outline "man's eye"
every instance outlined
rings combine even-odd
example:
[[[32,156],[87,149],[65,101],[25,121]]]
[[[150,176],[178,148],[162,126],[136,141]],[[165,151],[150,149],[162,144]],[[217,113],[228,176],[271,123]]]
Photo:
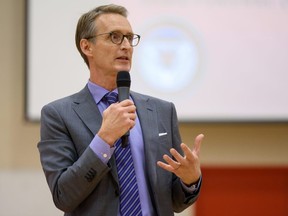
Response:
[[[128,35],[125,37],[129,40],[128,41],[132,42],[130,41],[134,41],[133,40],[134,35]]]
[[[117,33],[114,33],[111,35],[112,39],[112,40],[117,41],[121,40],[121,35]]]

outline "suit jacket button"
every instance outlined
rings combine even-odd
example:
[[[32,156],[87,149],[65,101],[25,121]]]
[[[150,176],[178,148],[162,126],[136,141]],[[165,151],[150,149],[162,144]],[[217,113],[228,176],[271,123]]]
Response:
[[[95,171],[92,167],[88,172],[89,173],[86,173],[85,177],[88,182],[91,182],[94,178],[97,172],[96,173],[96,169]]]

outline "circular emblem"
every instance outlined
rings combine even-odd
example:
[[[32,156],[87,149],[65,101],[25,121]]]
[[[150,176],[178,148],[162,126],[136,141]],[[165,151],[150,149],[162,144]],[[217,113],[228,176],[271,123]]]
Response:
[[[189,85],[192,81],[199,69],[199,45],[195,39],[195,35],[191,33],[191,29],[182,25],[174,24],[170,24],[167,21],[150,27],[141,37],[141,45],[137,51],[138,57],[136,63],[136,67],[145,83],[154,89],[161,92],[176,92],[180,91]]]

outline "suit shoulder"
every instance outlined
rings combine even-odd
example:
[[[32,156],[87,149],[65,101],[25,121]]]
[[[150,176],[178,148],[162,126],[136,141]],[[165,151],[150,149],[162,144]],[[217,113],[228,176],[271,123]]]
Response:
[[[173,102],[165,100],[152,96],[136,92],[131,91],[132,98],[140,99],[141,100],[153,102],[157,103],[170,104],[170,105],[174,103]]]
[[[43,108],[50,107],[57,107],[71,102],[74,95],[75,94],[71,95],[61,98],[58,99],[50,102],[43,106]]]
[[[48,103],[49,104],[44,105],[42,109],[44,109],[48,107],[56,107],[60,108],[61,107],[63,108],[68,106],[74,103],[81,102],[79,101],[85,100],[86,97],[89,96],[89,92],[88,88],[85,87],[85,88],[78,92],[67,96],[53,101]]]

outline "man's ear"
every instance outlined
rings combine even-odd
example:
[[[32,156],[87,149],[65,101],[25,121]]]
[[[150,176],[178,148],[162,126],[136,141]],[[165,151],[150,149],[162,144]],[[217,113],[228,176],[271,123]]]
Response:
[[[91,56],[92,54],[92,50],[91,43],[86,39],[81,39],[80,44],[81,49],[83,53],[87,56]]]

